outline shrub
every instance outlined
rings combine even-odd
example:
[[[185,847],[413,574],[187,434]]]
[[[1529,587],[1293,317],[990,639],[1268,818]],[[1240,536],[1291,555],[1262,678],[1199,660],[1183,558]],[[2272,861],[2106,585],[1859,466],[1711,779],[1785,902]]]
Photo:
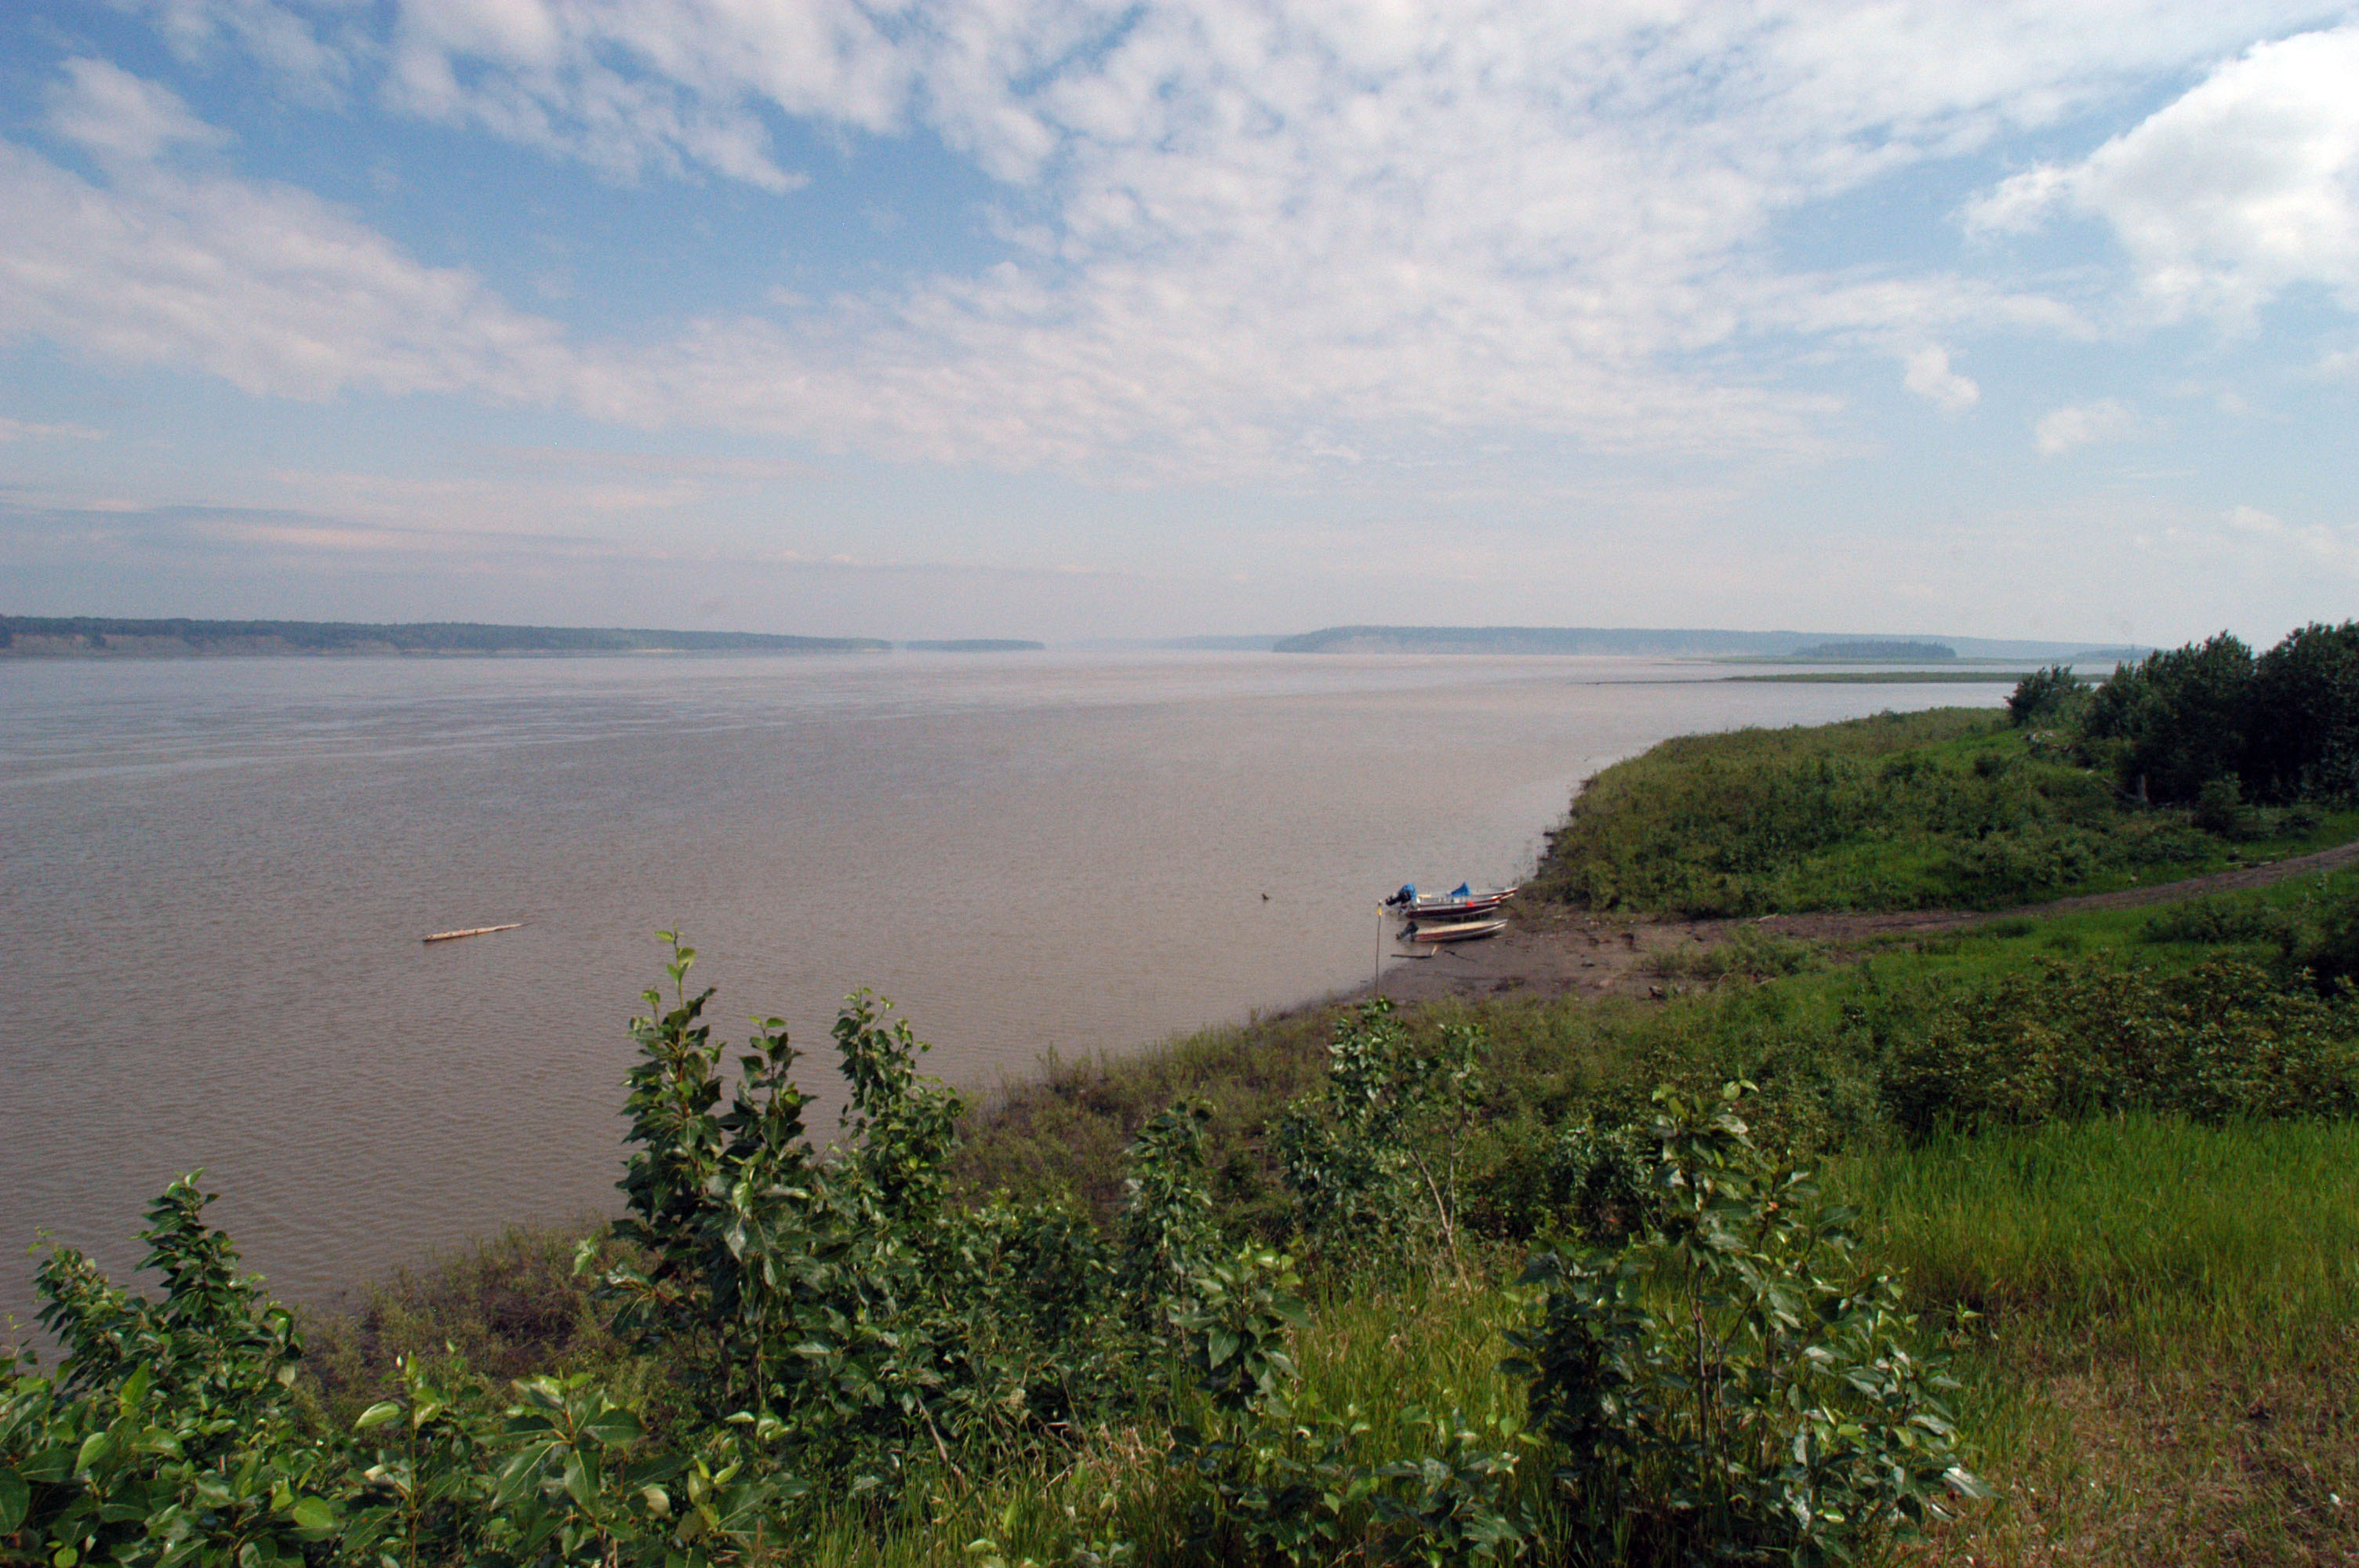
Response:
[[[2336,627],[2315,623],[2298,629],[2256,661],[2247,703],[2242,772],[2249,792],[2255,799],[2280,803],[2304,799],[2346,801],[2359,795],[2359,622],[2346,622]]]
[[[2196,1119],[2350,1115],[2359,1108],[2359,1033],[2350,1010],[2304,992],[2285,990],[2254,964],[2228,958],[2166,978],[2138,968],[2049,960],[1914,1014],[1898,1008],[1874,1025],[1885,1054],[1883,1094],[1889,1115],[1912,1134],[1990,1124],[2031,1123],[2134,1109],[2180,1113]]]
[[[2316,911],[2309,919],[2290,924],[2279,939],[2285,968],[2305,978],[2324,997],[2345,997],[2359,981],[2359,894],[2346,894]]]
[[[2019,729],[2054,722],[2078,709],[2090,688],[2066,665],[2049,666],[2022,678],[2006,701],[2010,723]]]
[[[1949,1498],[1986,1494],[1958,1459],[1956,1433],[1940,1393],[1956,1385],[1908,1351],[1911,1325],[1891,1279],[1858,1277],[1850,1267],[1849,1211],[1821,1207],[1808,1177],[1764,1156],[1735,1113],[1740,1085],[1707,1119],[1664,1093],[1652,1183],[1661,1200],[1647,1228],[1620,1248],[1542,1251],[1529,1260],[1523,1279],[1546,1292],[1538,1319],[1510,1337],[1519,1353],[1504,1368],[1528,1380],[1533,1422],[1559,1447],[1559,1488],[1602,1556],[1651,1563],[1811,1563],[1847,1559],[1886,1531],[1913,1530],[1944,1516]]]
[[[2242,641],[2224,632],[2201,643],[2152,654],[2136,666],[2121,665],[2090,699],[2082,729],[2089,738],[2124,742],[2117,765],[2123,787],[2140,797],[2166,803],[2192,802],[2208,781],[2236,773],[2242,762],[2254,671],[2253,653]]]
[[[2206,781],[2198,792],[2190,820],[2195,827],[2221,838],[2242,841],[2260,837],[2262,828],[2258,814],[2244,802],[2239,784],[2234,776],[2222,776]]]
[[[1402,1026],[1390,1001],[1377,998],[1338,1022],[1331,1038],[1328,1078],[1322,1094],[1297,1101],[1281,1119],[1278,1136],[1282,1173],[1298,1200],[1299,1224],[1315,1247],[1332,1258],[1383,1241],[1436,1246],[1455,1260],[1459,1239],[1461,1170],[1482,1092],[1481,1056],[1487,1044],[1480,1032],[1465,1026],[1446,1028],[1437,1046],[1421,1046]]]

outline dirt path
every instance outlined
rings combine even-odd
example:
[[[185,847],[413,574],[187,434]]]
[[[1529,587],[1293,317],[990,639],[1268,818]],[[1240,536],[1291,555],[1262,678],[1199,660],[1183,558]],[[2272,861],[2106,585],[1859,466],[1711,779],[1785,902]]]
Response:
[[[2288,878],[2359,863],[2359,841],[2311,854],[2176,881],[1992,912],[1940,910],[1775,915],[1754,920],[1677,920],[1600,915],[1543,908],[1518,914],[1515,925],[1498,937],[1391,962],[1383,973],[1382,993],[1403,1002],[1488,992],[1660,998],[1681,988],[1685,955],[1707,953],[1738,925],[1836,946],[1914,933],[1955,930],[1998,920],[2140,905],[2266,886]]]

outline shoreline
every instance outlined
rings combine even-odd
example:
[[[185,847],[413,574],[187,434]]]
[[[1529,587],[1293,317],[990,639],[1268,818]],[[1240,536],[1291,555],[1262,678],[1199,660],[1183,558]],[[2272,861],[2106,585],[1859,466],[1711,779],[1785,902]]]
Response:
[[[2296,876],[2325,872],[2359,863],[2359,839],[2310,853],[2170,881],[1985,911],[1939,908],[1874,912],[1828,911],[1694,919],[1640,914],[1597,914],[1564,909],[1529,923],[1521,917],[1495,937],[1405,961],[1395,959],[1383,977],[1381,995],[1409,1006],[1443,998],[1489,994],[1664,1000],[1669,989],[1647,978],[1646,964],[1692,946],[1709,952],[1740,926],[1789,939],[1827,943],[1840,953],[1851,943],[2104,909],[2134,907],[2265,887]],[[1355,1003],[1379,993],[1375,983],[1363,983],[1335,996],[1288,1011],[1309,1011],[1332,1002]]]

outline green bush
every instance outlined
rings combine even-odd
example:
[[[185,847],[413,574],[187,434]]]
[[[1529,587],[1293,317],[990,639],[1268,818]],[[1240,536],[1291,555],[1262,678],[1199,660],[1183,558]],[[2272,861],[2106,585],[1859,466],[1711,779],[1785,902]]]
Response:
[[[2124,748],[2118,768],[2124,786],[2143,798],[2166,803],[2191,803],[2209,781],[2235,774],[2242,763],[2255,659],[2246,644],[2225,632],[2201,643],[2155,653],[2135,666],[2122,665],[2091,697],[2082,726],[2092,740],[2122,741]]]
[[[1871,1022],[1883,1050],[1883,1096],[1897,1124],[1918,1135],[1951,1127],[2033,1123],[2135,1110],[2180,1113],[2199,1120],[2350,1115],[2359,1107],[2359,1022],[2345,1006],[2283,988],[2261,967],[2226,958],[2169,978],[2112,963],[2046,961],[1919,1011],[1901,1003]]]
[[[2242,775],[2252,799],[2282,803],[2306,799],[2345,802],[2359,796],[2359,622],[2346,622],[2336,627],[2314,623],[2297,630],[2256,661],[2247,703]]]
[[[2066,665],[2049,666],[2020,680],[2006,702],[2009,722],[2019,729],[2055,723],[2075,713],[2085,698],[2089,687]]]
[[[1949,1498],[1988,1494],[1959,1460],[1957,1433],[1940,1395],[1956,1385],[1910,1352],[1911,1325],[1890,1278],[1860,1277],[1851,1262],[1850,1211],[1821,1207],[1808,1177],[1765,1156],[1735,1113],[1738,1085],[1712,1117],[1695,1117],[1673,1096],[1663,1096],[1652,1182],[1661,1199],[1648,1227],[1618,1248],[1544,1251],[1531,1258],[1523,1279],[1546,1292],[1538,1318],[1512,1337],[1519,1353],[1507,1368],[1528,1380],[1533,1423],[1557,1445],[1560,1492],[1589,1540],[1576,1560],[1672,1563],[1840,1562],[1887,1531],[1912,1531],[1946,1516]]]

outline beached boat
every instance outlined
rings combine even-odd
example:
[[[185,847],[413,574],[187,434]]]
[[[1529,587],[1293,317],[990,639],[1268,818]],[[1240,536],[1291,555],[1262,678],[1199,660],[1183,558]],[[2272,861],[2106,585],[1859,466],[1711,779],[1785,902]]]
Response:
[[[1464,942],[1490,937],[1506,929],[1508,924],[1505,918],[1488,917],[1425,924],[1411,924],[1401,934],[1401,941],[1419,944],[1437,944]]]
[[[1476,892],[1463,882],[1447,893],[1419,894],[1414,883],[1407,884],[1379,905],[1385,911],[1414,920],[1431,921],[1471,918],[1493,913],[1519,890],[1516,887]]]

